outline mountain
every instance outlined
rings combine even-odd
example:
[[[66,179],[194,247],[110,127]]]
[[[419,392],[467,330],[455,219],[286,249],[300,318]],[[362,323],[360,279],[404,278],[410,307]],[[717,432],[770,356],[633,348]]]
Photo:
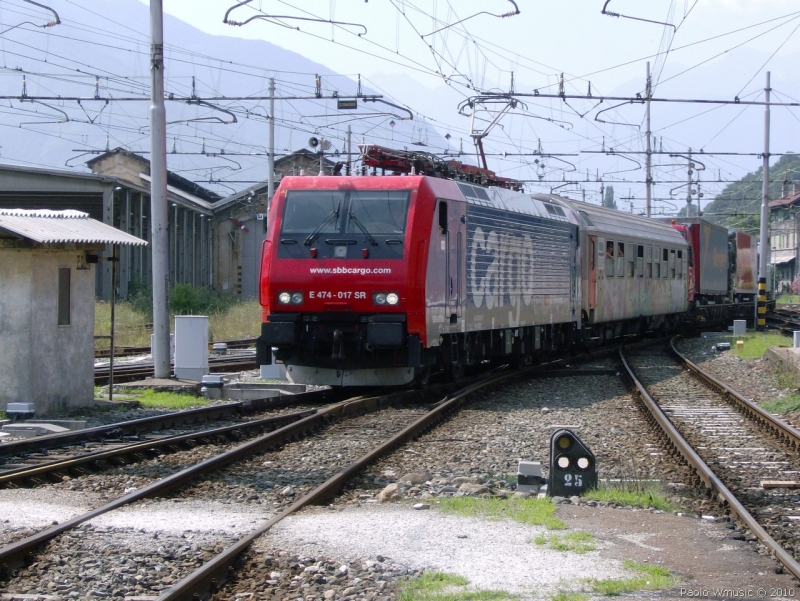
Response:
[[[121,146],[136,152],[149,152],[149,8],[136,0],[81,0],[80,7],[73,2],[58,7],[62,25],[45,29],[25,25],[5,33],[0,44],[0,56],[4,69],[0,94],[7,96],[0,121],[3,128],[2,161],[87,171],[84,163],[100,151]],[[356,95],[358,83],[296,53],[265,41],[209,35],[171,16],[164,15],[166,91],[177,97],[268,96],[269,76],[275,76],[278,96],[308,97],[312,100],[276,100],[276,151],[278,155],[306,147],[311,135],[331,140],[330,153],[344,152],[347,124],[351,125],[353,150],[358,142],[409,144],[422,138],[442,149],[448,145],[436,129],[416,118],[409,121],[407,112],[383,104],[359,102],[357,111],[338,111],[335,100],[315,99],[315,74],[321,77],[321,95]],[[266,179],[267,100],[222,100],[192,104],[175,100],[167,102],[169,169],[225,195]],[[40,11],[33,16],[4,13],[4,21],[15,18],[41,24],[50,16]],[[100,100],[51,100],[33,101],[35,97],[96,97]],[[108,98],[143,98],[138,101],[104,101]],[[364,95],[378,93],[363,85]]]

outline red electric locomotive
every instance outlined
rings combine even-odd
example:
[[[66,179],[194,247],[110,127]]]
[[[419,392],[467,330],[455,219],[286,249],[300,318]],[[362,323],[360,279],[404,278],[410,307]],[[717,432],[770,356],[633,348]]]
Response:
[[[469,175],[478,180],[494,179],[495,187],[479,187],[463,181],[413,174],[416,169],[408,154],[372,147],[365,149],[365,164],[372,160],[410,174],[391,177],[352,176],[284,177],[270,209],[268,233],[263,247],[260,295],[264,318],[258,348],[258,363],[269,363],[271,346],[293,381],[334,385],[401,385],[426,376],[436,366],[457,376],[465,366],[513,352],[528,361],[536,351],[568,345],[580,319],[580,290],[577,263],[578,224],[570,213],[511,189],[517,186],[484,170]],[[458,166],[418,159],[420,171],[451,170]]]

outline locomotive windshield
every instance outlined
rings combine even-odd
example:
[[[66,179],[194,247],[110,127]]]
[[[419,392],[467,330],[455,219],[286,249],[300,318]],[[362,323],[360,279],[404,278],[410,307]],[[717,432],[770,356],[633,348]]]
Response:
[[[407,217],[411,192],[407,190],[289,190],[286,195],[281,228],[279,257],[308,258],[308,248],[314,246],[314,257],[361,258],[365,256],[361,249],[366,246],[371,249],[367,255],[371,258],[402,258]]]
[[[346,225],[346,233],[359,232],[359,222],[371,234],[400,234],[404,233],[409,192],[403,191],[366,190],[368,191],[351,191],[350,196],[350,204],[348,214],[349,219]]]
[[[282,227],[282,233],[289,234],[294,233],[319,234],[339,232],[338,216],[346,194],[339,191],[312,191],[298,190],[288,192]]]

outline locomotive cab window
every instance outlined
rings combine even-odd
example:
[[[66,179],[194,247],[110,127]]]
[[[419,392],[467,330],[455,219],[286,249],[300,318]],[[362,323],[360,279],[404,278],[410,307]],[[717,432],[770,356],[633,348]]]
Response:
[[[614,241],[607,241],[606,244],[605,261],[605,265],[606,277],[613,277],[614,273]]]

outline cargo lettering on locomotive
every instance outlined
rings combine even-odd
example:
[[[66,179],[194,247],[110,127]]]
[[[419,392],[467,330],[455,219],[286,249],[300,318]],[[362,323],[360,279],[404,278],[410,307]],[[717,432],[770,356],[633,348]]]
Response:
[[[535,295],[570,294],[571,233],[569,224],[554,223],[523,215],[498,215],[501,211],[470,206],[467,236],[469,249],[468,258],[469,287],[467,297],[476,309],[484,305],[489,310],[509,304],[516,307],[520,301],[530,307]],[[498,224],[492,229],[492,222]]]

